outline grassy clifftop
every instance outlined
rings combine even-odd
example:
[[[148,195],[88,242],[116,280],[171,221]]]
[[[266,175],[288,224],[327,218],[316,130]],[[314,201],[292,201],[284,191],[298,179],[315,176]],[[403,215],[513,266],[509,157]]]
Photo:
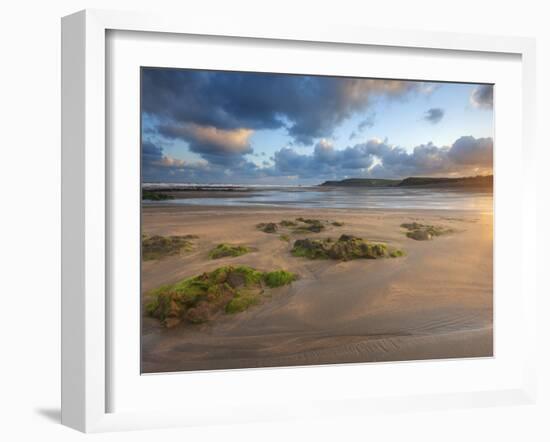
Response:
[[[409,177],[402,180],[378,179],[371,179],[353,178],[336,181],[326,181],[320,186],[365,187],[392,187],[396,186],[403,187],[414,187],[418,186],[435,187],[454,187],[493,189],[493,175],[487,176],[459,177],[458,178],[440,177]]]
[[[444,178],[422,177],[410,177],[403,180],[399,183],[399,186],[432,186],[455,187],[472,187],[493,188],[493,178],[492,174],[487,176],[462,177],[458,178]]]

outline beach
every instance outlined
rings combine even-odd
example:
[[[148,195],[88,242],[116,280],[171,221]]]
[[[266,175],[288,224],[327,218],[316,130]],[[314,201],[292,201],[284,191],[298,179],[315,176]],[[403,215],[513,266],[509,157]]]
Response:
[[[293,283],[270,291],[261,303],[237,314],[224,314],[206,323],[165,328],[157,319],[142,314],[142,373],[181,371],[431,359],[493,356],[493,215],[486,205],[469,204],[468,210],[445,209],[316,207],[312,204],[287,205],[218,205],[214,197],[210,204],[144,204],[142,211],[142,233],[149,235],[196,235],[192,249],[178,255],[142,262],[141,297],[144,306],[149,290],[228,265],[247,265],[263,271],[283,269],[296,273],[299,277]],[[343,234],[353,235],[403,250],[406,256],[391,259],[315,260],[292,256],[290,252],[295,238],[337,238]],[[323,232],[291,237],[287,241],[279,235],[266,233],[256,228],[258,223],[278,222],[299,217],[338,221],[342,226],[328,225]],[[407,237],[401,224],[413,222],[442,226],[453,232],[427,241],[417,241]],[[253,251],[240,256],[209,260],[208,252],[221,242],[249,246]]]

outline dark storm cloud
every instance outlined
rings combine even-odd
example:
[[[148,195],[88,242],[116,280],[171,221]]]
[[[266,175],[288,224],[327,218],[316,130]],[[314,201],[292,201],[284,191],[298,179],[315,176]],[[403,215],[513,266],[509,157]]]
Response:
[[[319,142],[311,155],[300,154],[291,148],[284,148],[275,153],[273,158],[274,164],[273,168],[275,173],[281,175],[294,175],[304,178],[342,178],[348,176],[358,177],[363,176],[393,178],[423,175],[464,174],[492,171],[492,139],[486,138],[461,137],[450,147],[439,147],[431,143],[416,146],[411,153],[400,147],[391,145],[385,141],[373,140],[337,151],[328,141]]]
[[[443,109],[439,108],[430,108],[429,110],[424,113],[423,119],[433,124],[435,124],[439,123],[442,119],[445,113]]]
[[[470,97],[470,101],[473,106],[478,108],[491,109],[493,108],[493,85],[478,85],[472,92]]]
[[[418,83],[404,81],[343,78],[294,75],[154,69],[144,69],[142,75],[142,108],[145,113],[152,115],[166,124],[194,124],[200,126],[209,126],[224,130],[247,129],[255,130],[285,128],[297,143],[312,144],[314,139],[330,136],[336,126],[355,112],[365,109],[375,96],[399,97],[420,87]]]

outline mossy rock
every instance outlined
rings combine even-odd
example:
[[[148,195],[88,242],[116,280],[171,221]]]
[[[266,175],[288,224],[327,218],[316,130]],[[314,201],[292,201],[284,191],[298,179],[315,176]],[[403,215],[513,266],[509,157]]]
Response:
[[[252,251],[250,247],[239,245],[235,245],[224,243],[220,243],[215,248],[210,251],[208,256],[212,259],[219,259],[225,257],[235,257],[243,255]]]
[[[312,259],[323,259],[342,260],[344,261],[356,259],[373,259],[403,256],[403,252],[398,250],[389,249],[387,245],[379,243],[371,243],[361,238],[350,235],[341,235],[337,241],[333,241],[331,238],[321,239],[302,239],[295,241],[293,248],[291,252],[294,256]]]
[[[405,256],[405,252],[402,250],[398,249],[394,249],[390,251],[390,257],[392,258],[396,258]]]
[[[406,236],[409,238],[420,241],[430,240],[434,237],[433,236],[429,231],[425,230],[414,230],[406,233]]]
[[[210,321],[220,313],[237,313],[261,302],[264,291],[292,283],[298,277],[294,274],[281,269],[265,273],[248,266],[223,266],[211,272],[188,278],[171,285],[165,285],[151,291],[147,294],[148,301],[145,307],[146,314],[159,320],[168,327],[184,323],[191,324],[198,324]]]
[[[282,226],[285,227],[294,227],[298,225],[295,221],[289,220],[282,220],[278,223]]]
[[[313,224],[309,225],[301,226],[293,230],[294,235],[295,234],[308,233],[319,233],[324,230],[325,230],[325,226],[320,224]]]
[[[188,308],[185,314],[185,320],[193,324],[197,324],[204,323],[209,321],[211,316],[211,308],[210,304],[206,301],[199,302],[195,307]]]
[[[405,223],[401,224],[401,227],[407,230],[406,236],[414,240],[423,241],[430,240],[436,237],[447,234],[454,233],[454,230],[452,229],[445,228],[441,226],[436,226],[424,224],[415,222],[411,223]]]
[[[177,255],[183,252],[187,252],[193,250],[193,244],[192,240],[199,237],[195,235],[173,236],[148,235],[144,234],[142,236],[142,257],[144,261],[157,260],[169,256]]]
[[[303,233],[319,233],[325,229],[325,224],[329,223],[318,219],[308,219],[301,217],[297,218],[296,217],[296,221],[301,222],[297,226],[292,232],[296,234]]]
[[[229,301],[225,307],[225,312],[230,314],[239,313],[244,311],[251,307],[260,303],[261,301],[261,294],[254,290],[241,290],[236,292],[235,296]]]
[[[256,228],[266,233],[275,233],[282,229],[284,229],[289,232],[295,234],[319,233],[326,229],[327,226],[342,227],[343,223],[336,221],[322,220],[309,218],[299,217],[294,220],[284,219],[277,223],[273,222],[261,223],[257,224]]]
[[[256,225],[257,228],[265,233],[276,233],[278,229],[278,227],[276,223],[270,222],[268,223],[260,223]]]

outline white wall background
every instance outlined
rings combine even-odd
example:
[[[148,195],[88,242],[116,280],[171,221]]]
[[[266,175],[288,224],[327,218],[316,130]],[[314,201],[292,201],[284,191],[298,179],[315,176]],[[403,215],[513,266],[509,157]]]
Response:
[[[534,36],[538,45],[538,181],[541,194],[550,191],[547,181],[549,156],[546,130],[550,117],[548,106],[550,70],[550,14],[543,1],[525,0],[518,2],[463,0],[451,2],[424,0],[361,1],[341,0],[334,1],[276,0],[271,1],[221,0],[179,1],[157,0],[54,0],[50,1],[12,0],[0,8],[0,147],[0,279],[0,438],[7,441],[46,439],[63,441],[81,440],[87,437],[59,425],[60,281],[60,17],[83,8],[104,8],[128,10],[167,10],[179,14],[220,15],[230,20],[232,16],[247,16],[250,20],[295,21],[364,25],[380,28],[396,28]],[[550,326],[546,316],[550,314],[550,284],[542,279],[549,260],[541,251],[550,249],[545,231],[550,224],[546,195],[539,196],[539,292],[541,296],[539,312],[540,374],[540,399],[536,406],[429,412],[315,422],[288,422],[284,423],[95,435],[93,440],[149,440],[153,438],[237,441],[256,440],[381,440],[458,441],[470,440],[527,441],[550,440],[548,421],[550,414]]]

